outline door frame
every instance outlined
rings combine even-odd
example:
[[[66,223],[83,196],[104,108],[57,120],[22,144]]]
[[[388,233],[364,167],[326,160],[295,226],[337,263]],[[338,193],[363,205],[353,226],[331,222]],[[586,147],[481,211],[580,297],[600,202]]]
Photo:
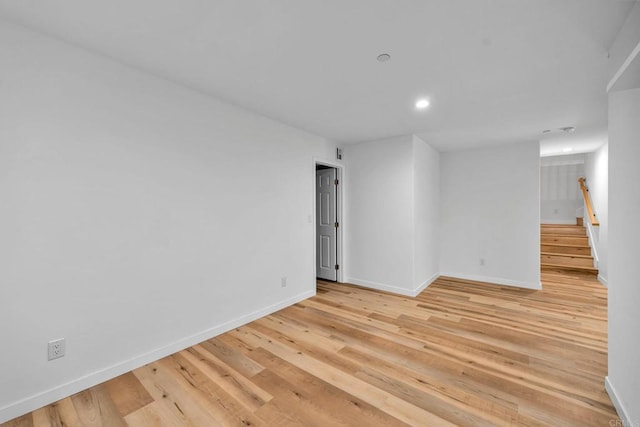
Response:
[[[345,273],[343,244],[344,238],[344,223],[343,208],[344,186],[344,174],[343,165],[322,159],[314,158],[312,167],[313,181],[313,212],[312,217],[313,233],[313,256],[314,282],[317,277],[316,265],[317,249],[317,229],[316,222],[317,210],[316,201],[317,197],[316,190],[316,165],[327,166],[336,169],[336,175],[339,182],[336,194],[336,220],[339,224],[336,237],[336,263],[340,266],[336,276],[338,283],[344,283]]]

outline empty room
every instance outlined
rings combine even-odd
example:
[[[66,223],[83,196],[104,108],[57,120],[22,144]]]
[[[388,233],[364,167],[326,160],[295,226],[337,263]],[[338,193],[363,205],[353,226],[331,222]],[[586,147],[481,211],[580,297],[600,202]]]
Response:
[[[640,250],[640,186],[640,2],[636,0],[380,0],[328,1],[134,0],[90,1],[0,0],[0,427],[113,426],[640,426]]]

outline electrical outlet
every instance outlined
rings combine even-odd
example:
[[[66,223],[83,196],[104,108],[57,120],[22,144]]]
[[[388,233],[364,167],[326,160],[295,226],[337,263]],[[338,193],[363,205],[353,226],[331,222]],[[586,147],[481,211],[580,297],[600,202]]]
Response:
[[[480,266],[484,266],[485,264],[485,260],[484,258],[480,258],[479,262],[480,264]]]
[[[281,287],[286,287],[287,285],[287,278],[286,276],[281,278]]]
[[[48,361],[53,360],[65,356],[66,345],[64,337],[60,339],[54,340],[48,342]]]

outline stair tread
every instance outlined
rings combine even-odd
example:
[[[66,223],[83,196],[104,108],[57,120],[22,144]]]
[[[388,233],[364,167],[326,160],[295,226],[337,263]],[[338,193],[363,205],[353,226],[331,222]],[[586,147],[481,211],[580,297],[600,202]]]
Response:
[[[542,230],[552,229],[571,230],[586,230],[586,227],[582,226],[545,226],[543,225],[539,228]]]
[[[574,234],[570,234],[552,233],[541,233],[541,236],[561,237],[571,237],[582,238],[587,239],[588,237],[586,234],[583,236],[578,235]]]
[[[575,227],[577,228],[569,227],[543,227],[540,229],[542,233],[547,232],[552,232],[569,233],[582,232],[586,232],[586,228],[582,227]]]
[[[551,246],[555,247],[574,248],[581,248],[590,249],[590,245],[577,245],[571,244],[553,243],[549,243],[541,242],[541,246]]]
[[[576,266],[551,263],[541,263],[541,266],[544,267],[563,268],[575,270],[582,270],[589,271],[598,272],[598,269],[594,267]]]
[[[546,252],[541,252],[541,255],[559,256],[563,257],[582,258],[588,258],[592,259],[594,258],[590,255],[569,254],[558,253]]]

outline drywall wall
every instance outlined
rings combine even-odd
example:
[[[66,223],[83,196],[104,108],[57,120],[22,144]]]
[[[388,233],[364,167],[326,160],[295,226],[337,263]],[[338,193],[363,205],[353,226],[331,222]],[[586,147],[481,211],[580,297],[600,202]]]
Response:
[[[640,211],[640,193],[637,186],[640,181],[640,168],[638,164],[640,157],[640,120],[640,87],[632,90],[609,93],[609,100],[609,222],[608,293],[609,337],[607,389],[625,425],[636,425],[640,420],[640,365],[637,358],[640,353],[640,340],[638,340],[638,329],[640,325],[640,287],[637,282],[640,275],[640,264],[638,260],[638,242],[640,242],[640,227],[638,227],[638,218]]]
[[[345,186],[346,200],[345,219],[346,241],[346,281],[365,286],[400,293],[410,292],[413,288],[413,137],[408,136],[349,145],[344,148],[346,168]]]
[[[423,141],[412,135],[345,146],[346,180],[346,216],[346,281],[368,287],[411,296],[415,296],[438,277],[439,181],[439,153]]]
[[[309,296],[315,294],[313,207],[314,177],[313,160],[334,154],[335,144],[284,125],[5,22],[0,24],[0,219],[0,331],[3,350],[0,359],[0,418],[1,422]],[[47,341],[66,337],[66,357],[47,362]],[[281,277],[287,277],[287,287],[281,287]]]
[[[607,89],[611,90],[614,86],[619,87],[620,81],[627,80],[623,77],[628,67],[630,72],[634,72],[637,68],[629,67],[633,59],[637,60],[638,54],[640,47],[640,2],[636,1],[619,32],[616,37],[616,39],[608,51],[609,57],[609,83]],[[637,75],[630,79],[632,81],[637,81]]]
[[[536,142],[497,146],[484,149],[441,153],[441,245],[440,270],[443,275],[536,289],[540,287],[539,217],[539,148]]]
[[[605,284],[608,284],[608,231],[609,227],[608,214],[608,142],[595,151],[586,155],[585,160],[585,172],[586,182],[595,212],[600,225],[592,228],[595,247],[598,259],[599,280]]]
[[[413,233],[414,245],[414,272],[413,289],[422,290],[438,277],[439,273],[439,248],[440,206],[440,153],[419,138],[413,136],[413,169],[414,229]]]
[[[540,161],[540,215],[542,223],[571,224],[576,224],[576,211],[584,205],[577,178],[584,176],[584,155],[542,157]]]

